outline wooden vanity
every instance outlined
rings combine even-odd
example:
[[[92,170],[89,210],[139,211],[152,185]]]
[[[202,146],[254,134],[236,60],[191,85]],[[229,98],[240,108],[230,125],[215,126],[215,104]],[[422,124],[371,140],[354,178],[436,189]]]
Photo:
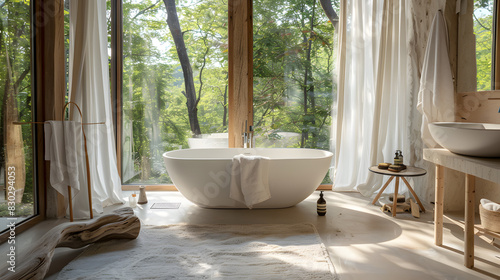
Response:
[[[475,178],[477,177],[500,184],[500,158],[484,158],[464,156],[452,153],[446,149],[423,149],[423,158],[428,161],[433,162],[436,166],[435,181],[435,195],[434,230],[435,244],[441,246],[443,242],[443,219],[444,197],[444,168],[449,168],[464,173],[466,177],[465,186],[464,243],[464,265],[469,268],[474,267],[474,234],[489,235],[495,238],[500,238],[500,234],[485,230],[480,226],[475,224],[474,216],[476,207],[475,202]]]

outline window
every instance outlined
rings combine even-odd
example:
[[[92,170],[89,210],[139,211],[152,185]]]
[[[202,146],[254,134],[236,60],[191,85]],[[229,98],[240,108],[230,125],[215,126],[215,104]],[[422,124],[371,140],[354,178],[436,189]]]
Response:
[[[31,44],[31,1],[6,1],[0,7],[0,26],[1,30],[0,45],[1,50],[0,55],[0,78],[1,90],[0,97],[2,102],[0,108],[0,140],[1,144],[0,155],[0,232],[7,228],[12,221],[18,224],[37,214],[37,194],[34,181],[34,168],[33,133],[31,125],[17,125],[13,122],[32,122],[32,81],[31,61],[32,57]]]
[[[476,39],[476,56],[477,78],[477,91],[489,91],[495,89],[493,82],[494,82],[493,75],[492,61],[493,57],[492,52],[495,49],[493,37],[494,31],[494,0],[474,0],[473,24],[474,32]]]
[[[128,184],[171,184],[164,166],[162,155],[165,151],[176,149],[200,146],[202,138],[213,138],[213,142],[220,142],[227,147],[227,75],[227,3],[221,0],[205,1],[166,1],[173,5],[167,8],[163,1],[151,1],[123,0],[123,71],[122,110],[122,133],[121,137],[122,155],[122,182]],[[167,11],[173,14],[168,18]]]
[[[253,35],[254,45],[253,56],[254,88],[253,94],[254,114],[254,123],[257,137],[256,145],[262,147],[285,147],[329,149],[333,84],[332,71],[334,60],[333,46],[334,30],[333,25],[327,18],[318,1],[313,0],[293,1],[280,1],[254,0]]]
[[[165,169],[162,154],[169,150],[200,147],[228,147],[228,125],[231,108],[228,108],[228,49],[228,2],[221,0],[202,1],[198,0],[162,1],[119,0],[121,4],[123,35],[122,52],[123,76],[121,80],[122,89],[118,91],[118,103],[120,107],[118,137],[121,160],[121,174],[123,184],[172,184]],[[253,50],[253,118],[257,147],[295,147],[329,149],[332,103],[334,86],[332,76],[334,61],[334,29],[317,0],[292,1],[254,1]]]

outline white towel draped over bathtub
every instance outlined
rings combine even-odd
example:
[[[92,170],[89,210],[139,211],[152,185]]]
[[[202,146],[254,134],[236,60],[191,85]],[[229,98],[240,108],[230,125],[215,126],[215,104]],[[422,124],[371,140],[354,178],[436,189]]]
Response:
[[[262,202],[271,198],[268,179],[269,158],[255,155],[245,155],[241,154],[233,157],[232,162],[230,192],[230,198],[243,203],[251,210],[255,204]]]

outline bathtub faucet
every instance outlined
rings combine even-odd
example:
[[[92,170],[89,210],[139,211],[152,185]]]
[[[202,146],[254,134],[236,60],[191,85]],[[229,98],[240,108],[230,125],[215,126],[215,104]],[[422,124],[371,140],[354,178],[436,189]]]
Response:
[[[249,126],[248,128],[248,122],[246,119],[245,123],[245,127],[244,125],[242,136],[243,140],[243,148],[253,148],[253,126]]]

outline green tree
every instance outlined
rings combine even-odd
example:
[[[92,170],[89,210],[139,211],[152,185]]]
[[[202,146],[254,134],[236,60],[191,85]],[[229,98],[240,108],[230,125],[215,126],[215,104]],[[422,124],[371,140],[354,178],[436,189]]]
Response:
[[[26,122],[32,120],[31,107],[31,40],[30,1],[4,1],[0,6],[0,60],[3,66],[0,71],[0,84],[2,84],[0,96],[2,103],[1,109],[0,136],[2,147],[0,154],[0,160],[4,174],[4,185],[7,186],[7,169],[15,168],[16,203],[33,203],[33,168],[32,145],[32,134],[30,125],[22,126],[12,124],[16,121]]]

